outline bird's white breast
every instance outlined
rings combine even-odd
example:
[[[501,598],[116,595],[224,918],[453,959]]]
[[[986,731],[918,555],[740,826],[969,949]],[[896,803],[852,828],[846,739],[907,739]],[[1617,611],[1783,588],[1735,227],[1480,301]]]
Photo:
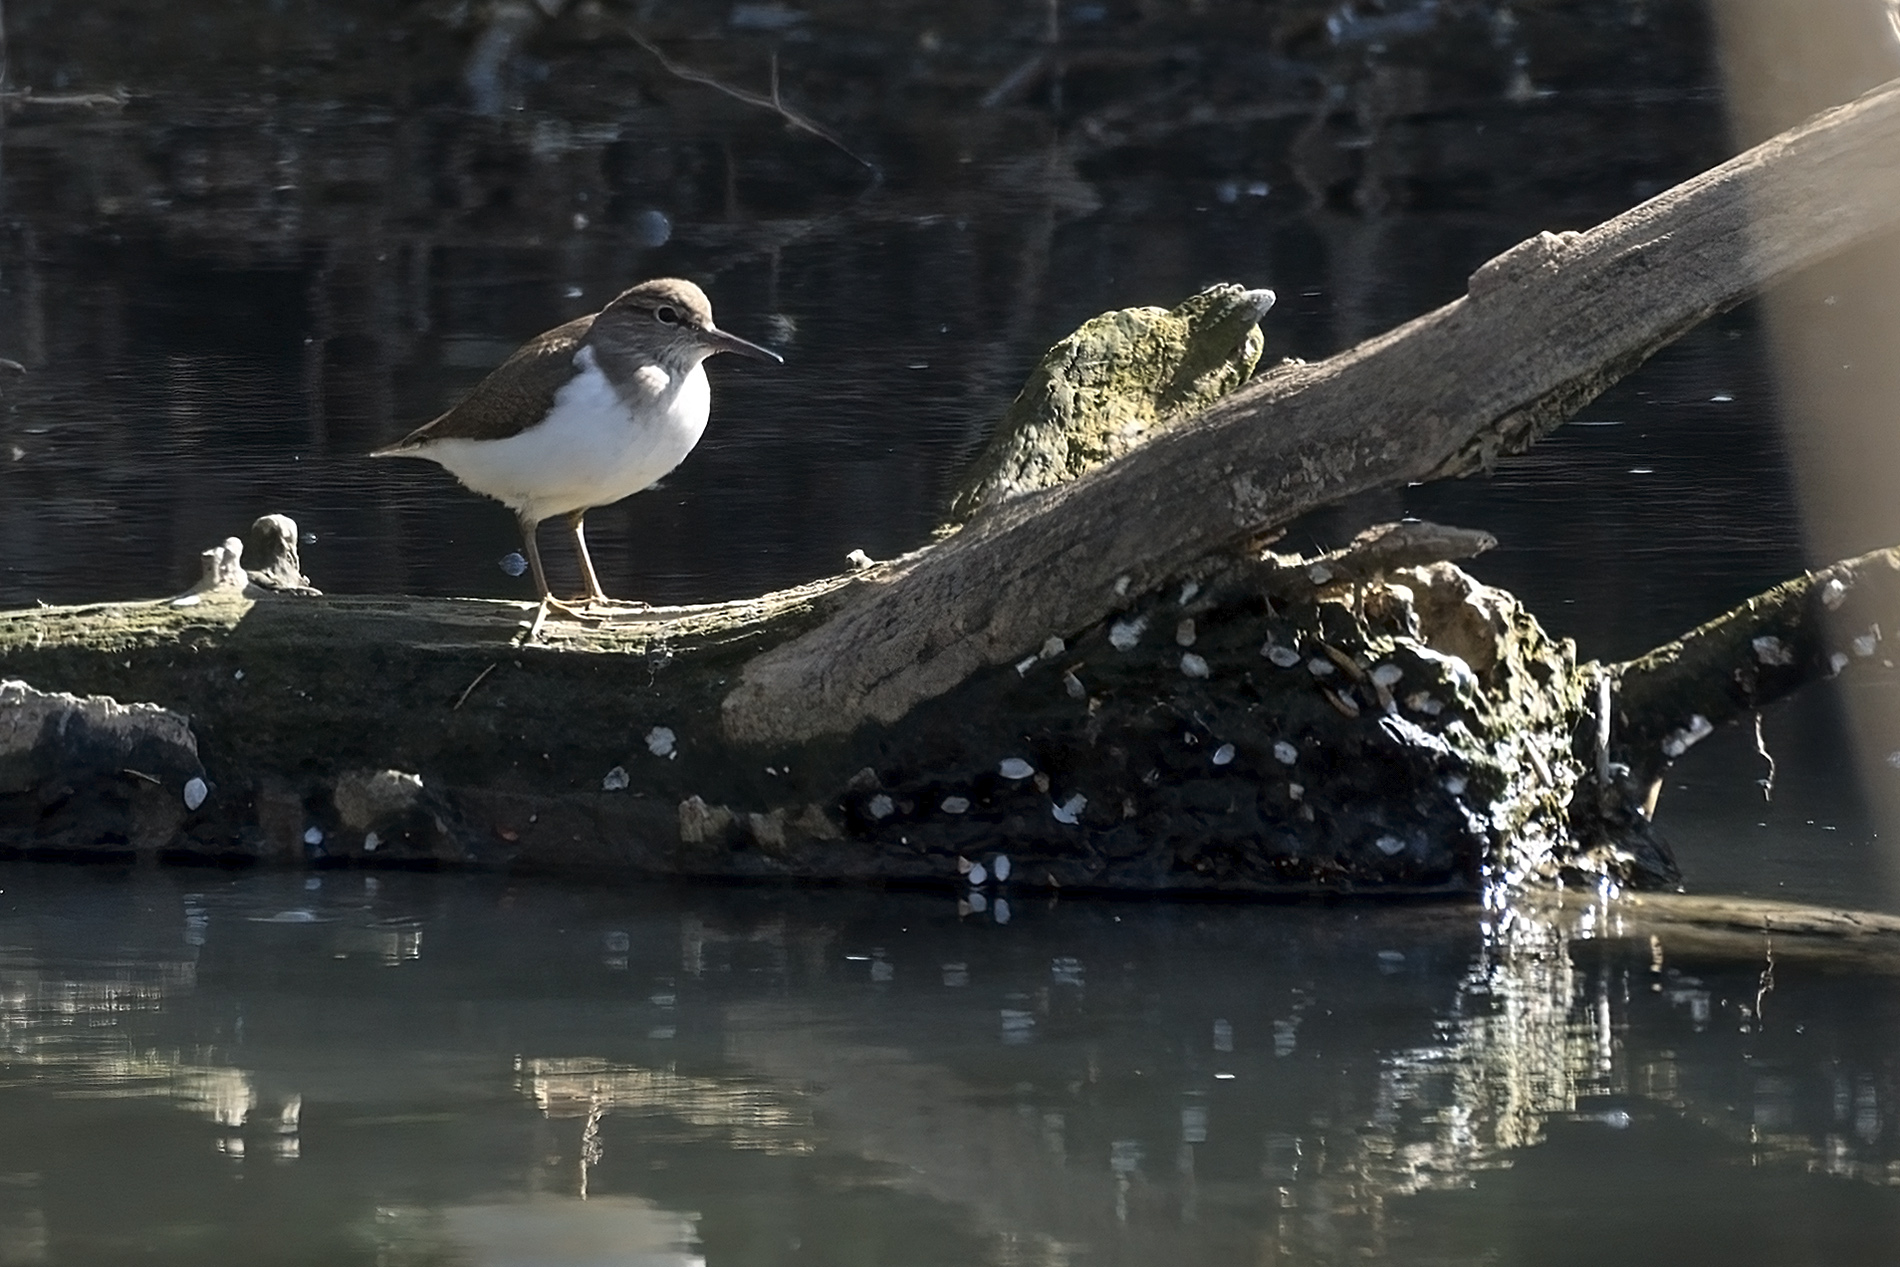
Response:
[[[559,390],[546,420],[514,436],[498,440],[445,439],[429,445],[423,453],[443,465],[470,489],[498,499],[532,521],[614,502],[648,487],[679,465],[701,438],[709,415],[710,390],[702,365],[678,372],[656,365],[641,367],[624,398],[601,370],[591,348],[583,347],[574,359],[577,375]]]

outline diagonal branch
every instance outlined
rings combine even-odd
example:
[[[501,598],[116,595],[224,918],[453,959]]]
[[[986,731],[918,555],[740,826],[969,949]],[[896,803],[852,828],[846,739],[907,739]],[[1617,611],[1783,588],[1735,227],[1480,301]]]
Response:
[[[732,739],[764,744],[849,732],[865,722],[888,723],[987,665],[1006,663],[1051,635],[1083,630],[1172,573],[1320,505],[1369,488],[1471,473],[1528,446],[1690,327],[1796,270],[1900,224],[1900,80],[1771,140],[1585,233],[1541,234],[1478,268],[1460,299],[1317,365],[1291,367],[1258,378],[1188,424],[1075,481],[1004,505],[880,578],[826,625],[754,659],[723,704],[724,726]]]

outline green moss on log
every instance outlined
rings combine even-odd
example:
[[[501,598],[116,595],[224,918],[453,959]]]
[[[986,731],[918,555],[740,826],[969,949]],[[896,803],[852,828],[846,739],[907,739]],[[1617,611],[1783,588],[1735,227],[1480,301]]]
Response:
[[[999,424],[990,444],[972,465],[951,503],[951,519],[961,523],[979,510],[1016,495],[1064,482],[1133,448],[1170,423],[1198,412],[1249,379],[1264,344],[1257,324],[1271,295],[1228,284],[1209,288],[1169,310],[1152,307],[1119,310],[1093,318],[1045,354]]]

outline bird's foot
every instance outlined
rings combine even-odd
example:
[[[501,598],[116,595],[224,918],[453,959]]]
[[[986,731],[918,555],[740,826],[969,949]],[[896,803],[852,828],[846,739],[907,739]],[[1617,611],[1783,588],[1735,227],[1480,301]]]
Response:
[[[536,624],[541,624],[551,616],[587,622],[611,622],[618,618],[641,615],[653,610],[651,603],[639,600],[614,600],[603,595],[581,596],[568,600],[559,599],[550,595],[542,599]]]
[[[597,624],[610,624],[618,617],[625,617],[650,612],[651,604],[637,600],[614,600],[601,596],[584,596],[569,601],[545,595],[538,604],[532,618],[517,637],[516,646],[539,642],[544,628],[552,617]]]
[[[579,619],[583,619],[593,615],[593,600],[584,596],[569,600],[558,599],[549,594],[541,599],[541,607],[550,613]]]
[[[651,604],[642,600],[622,600],[610,598],[603,594],[596,594],[575,600],[578,605],[577,613],[589,618],[606,619],[649,612],[653,609]]]

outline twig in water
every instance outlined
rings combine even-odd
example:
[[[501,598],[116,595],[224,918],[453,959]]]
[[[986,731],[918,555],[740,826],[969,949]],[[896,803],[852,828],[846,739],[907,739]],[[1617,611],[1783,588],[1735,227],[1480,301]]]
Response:
[[[1764,738],[1762,714],[1758,711],[1754,715],[1754,736],[1757,753],[1765,760],[1768,769],[1766,777],[1758,781],[1766,802],[1772,802],[1772,793],[1776,775],[1776,762],[1766,747]]]
[[[1763,927],[1765,963],[1759,979],[1754,1011],[1755,1024],[1758,1031],[1762,1022],[1762,1014],[1766,996],[1773,991],[1775,984],[1775,959],[1766,916],[1764,916]]]
[[[493,671],[497,666],[498,662],[491,662],[471,681],[458,698],[450,711],[458,711],[472,693]]]
[[[121,109],[130,102],[130,94],[121,86],[108,93],[84,93],[36,94],[31,87],[18,90],[0,91],[0,102],[15,105],[27,105],[48,108]]]
[[[1611,782],[1609,753],[1611,736],[1611,683],[1609,673],[1599,667],[1596,682],[1597,691],[1595,759],[1595,769],[1600,807],[1607,808],[1610,802]]]
[[[983,109],[993,109],[1011,100],[1027,89],[1044,69],[1048,58],[1047,50],[1039,50],[1033,53],[996,84],[981,100]]]
[[[820,124],[783,103],[779,89],[777,55],[772,53],[770,69],[770,95],[766,96],[730,85],[707,73],[677,63],[635,27],[625,23],[624,28],[633,41],[656,59],[667,72],[683,80],[704,85],[746,104],[772,110],[792,126],[827,142],[881,179],[881,170],[876,164],[856,153],[838,136]]]

